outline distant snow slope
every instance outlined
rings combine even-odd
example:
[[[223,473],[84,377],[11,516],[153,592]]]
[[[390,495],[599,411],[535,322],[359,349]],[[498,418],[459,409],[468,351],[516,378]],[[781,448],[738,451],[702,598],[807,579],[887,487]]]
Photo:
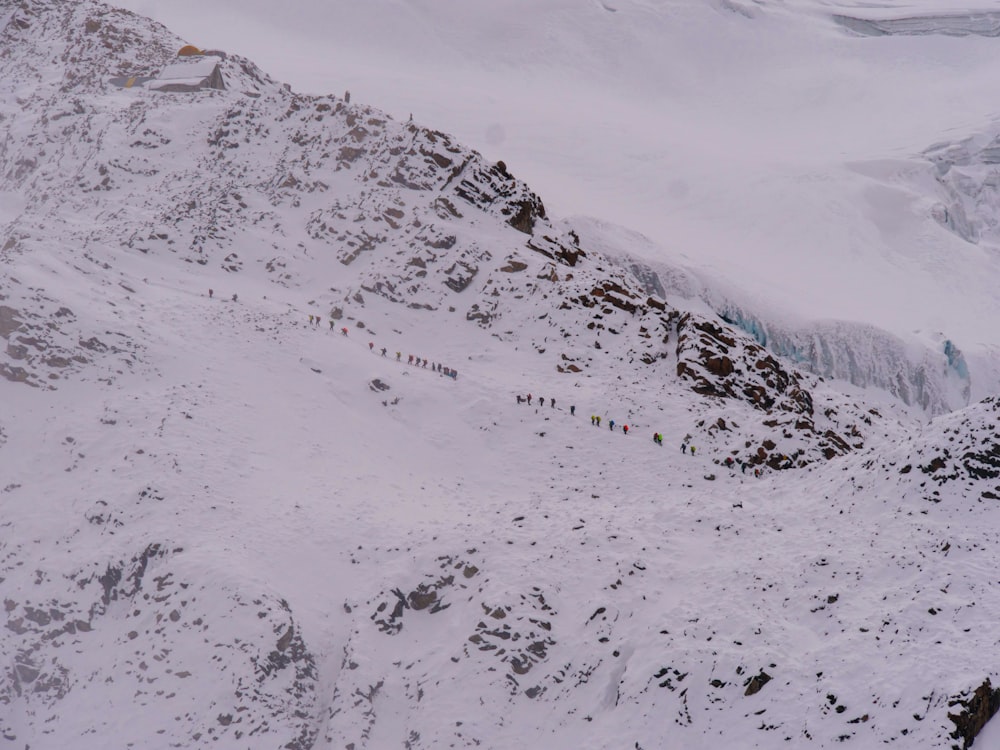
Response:
[[[447,134],[341,97],[297,95],[236,53],[219,60],[226,89],[172,94],[112,83],[171,65],[183,40],[153,22],[90,1],[30,0],[17,5],[0,34],[0,103],[5,131],[0,163],[0,246],[0,736],[13,747],[439,748],[444,747],[660,748],[897,746],[967,748],[1000,704],[994,645],[1000,487],[999,401],[989,398],[930,421],[886,389],[829,381],[796,366],[810,342],[787,322],[752,319],[757,308],[728,308],[729,323],[712,309],[741,293],[704,269],[648,256],[642,236],[596,220],[553,220],[533,187]],[[964,396],[957,346],[936,380],[923,353],[879,330],[835,322],[815,346],[839,339],[858,376],[899,369],[899,391],[923,375],[928,410]]]
[[[850,1],[673,0],[596,2],[390,2],[293,4],[132,0],[123,4],[167,21],[188,40],[245,53],[296,88],[323,94],[348,89],[395,114],[440,126],[494,158],[502,158],[544,196],[555,216],[586,214],[636,229],[654,240],[644,251],[653,260],[685,264],[716,284],[741,290],[734,303],[771,326],[801,328],[813,338],[823,333],[811,321],[848,321],[881,328],[915,352],[914,369],[930,358],[942,359],[946,340],[963,352],[972,369],[965,388],[975,400],[996,391],[998,383],[998,241],[982,228],[997,225],[996,205],[940,177],[929,149],[937,143],[996,138],[997,80],[993,41],[978,34],[998,10],[988,5],[935,0],[878,6]],[[884,36],[870,36],[842,23],[846,17],[889,24]],[[817,371],[842,375],[852,368],[815,363]],[[934,409],[962,406],[967,401],[951,398]]]

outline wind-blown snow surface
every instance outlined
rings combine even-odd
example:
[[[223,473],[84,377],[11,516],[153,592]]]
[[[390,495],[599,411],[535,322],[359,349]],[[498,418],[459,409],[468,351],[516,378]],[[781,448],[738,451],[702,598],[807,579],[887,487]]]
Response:
[[[441,747],[687,748],[691,747],[966,746],[1000,702],[992,686],[1000,484],[997,401],[987,400],[927,423],[884,392],[821,380],[772,355],[693,296],[672,291],[696,283],[681,270],[635,259],[625,232],[593,222],[552,222],[530,187],[445,135],[333,97],[304,97],[287,90],[238,55],[220,62],[227,90],[178,95],[112,87],[108,80],[168,65],[181,40],[154,24],[96,4],[35,1],[17,6],[3,30],[0,81],[7,139],[0,153],[4,212],[0,280],[0,595],[3,605],[0,735],[13,747]],[[728,455],[747,462],[747,472],[721,464]]]
[[[653,240],[644,249],[646,259],[686,265],[713,287],[716,310],[734,306],[792,336],[814,338],[847,321],[877,328],[898,340],[890,348],[911,352],[913,375],[897,395],[920,392],[921,368],[945,371],[944,342],[951,342],[968,360],[971,375],[943,401],[913,399],[937,413],[995,393],[1000,379],[997,293],[999,277],[994,161],[960,160],[944,174],[938,154],[974,139],[988,144],[999,135],[996,104],[1000,89],[995,50],[998,4],[942,0],[879,4],[840,0],[590,0],[467,2],[463,0],[275,3],[252,0],[122,0],[122,4],[166,22],[190,42],[244,53],[297,89],[317,93],[350,91],[404,119],[410,114],[479,147],[490,159],[503,159],[545,197],[554,214],[595,216],[642,232]],[[846,359],[871,360],[872,353],[862,347],[830,366],[820,358],[810,364],[819,375],[856,376],[854,383],[894,387],[874,369],[852,370]],[[864,332],[850,341],[864,347]]]

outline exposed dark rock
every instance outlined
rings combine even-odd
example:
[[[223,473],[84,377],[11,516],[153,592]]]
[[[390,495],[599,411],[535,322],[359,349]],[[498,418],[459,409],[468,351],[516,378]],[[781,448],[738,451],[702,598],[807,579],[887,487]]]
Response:
[[[95,337],[92,337],[88,339],[79,341],[79,346],[89,350],[102,353],[108,351],[108,346]]]
[[[945,468],[947,465],[943,457],[938,456],[933,459],[927,464],[920,467],[924,473],[933,473]]]
[[[969,451],[962,455],[962,464],[971,478],[976,479],[995,479],[1000,477],[1000,442],[995,442],[979,451]]]
[[[419,586],[418,589],[410,592],[407,598],[410,607],[417,611],[425,609],[432,606],[437,600],[437,591],[432,589],[426,590],[422,590]]]
[[[449,288],[456,292],[462,292],[470,285],[477,275],[479,270],[478,267],[459,261],[454,264],[444,272],[449,276],[444,282]]]
[[[984,681],[970,696],[956,699],[949,702],[950,707],[960,706],[962,710],[956,714],[949,713],[948,717],[955,725],[955,729],[950,736],[956,740],[960,740],[962,744],[952,746],[961,750],[966,750],[972,746],[975,739],[989,720],[1000,710],[1000,688],[994,689],[989,678]]]
[[[484,327],[488,326],[494,317],[491,313],[481,309],[479,303],[474,303],[466,313],[466,319],[471,322],[475,322]]]
[[[10,334],[20,329],[22,321],[18,318],[18,312],[14,309],[8,306],[0,305],[0,337],[8,338]]]
[[[709,372],[720,377],[725,377],[731,375],[735,369],[732,361],[729,357],[725,356],[714,357],[710,356],[705,359],[705,365]]]
[[[521,201],[515,205],[516,212],[507,222],[516,229],[526,234],[532,234],[534,227],[536,212],[537,207],[528,201]]]
[[[751,696],[759,692],[772,678],[772,677],[762,670],[761,670],[759,674],[748,679],[744,684],[746,685],[745,696]]]

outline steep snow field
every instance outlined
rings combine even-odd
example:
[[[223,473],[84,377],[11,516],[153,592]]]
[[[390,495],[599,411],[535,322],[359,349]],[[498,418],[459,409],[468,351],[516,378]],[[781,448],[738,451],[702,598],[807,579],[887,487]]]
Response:
[[[128,300],[157,374],[68,384],[53,393],[20,388],[16,413],[4,420],[5,555],[31,563],[5,570],[4,594],[14,634],[74,620],[80,627],[51,638],[62,679],[27,651],[14,657],[15,691],[2,727],[7,737],[37,747],[106,747],[109,738],[143,747],[205,744],[216,730],[227,747],[271,747],[299,724],[310,727],[301,746],[420,747],[532,744],[570,748],[654,747],[675,748],[833,746],[841,735],[866,748],[892,738],[913,747],[938,747],[948,699],[980,681],[1000,605],[991,589],[997,510],[952,492],[938,505],[871,467],[888,464],[890,477],[922,447],[904,441],[813,469],[755,477],[717,465],[721,454],[707,444],[693,457],[677,449],[703,409],[679,388],[640,377],[618,390],[611,375],[575,383],[535,363],[537,356],[482,337],[464,321],[422,323],[376,302],[367,311],[367,331],[309,326],[302,296],[233,280],[208,299],[201,274],[151,262]],[[295,632],[309,648],[296,699],[270,717],[256,701],[233,704],[242,681],[239,652],[255,654],[258,609],[264,638]],[[86,608],[109,561],[127,560],[151,544],[162,546],[143,567],[145,589]],[[462,366],[457,381],[405,363],[408,351]],[[634,425],[631,435],[590,424],[591,413]],[[556,408],[514,403],[515,392],[556,397]],[[752,676],[773,679],[745,698]],[[66,693],[47,716],[48,691]],[[665,433],[663,448],[649,440],[653,429]]]
[[[996,189],[974,173],[976,158],[960,160],[948,176],[938,172],[923,152],[933,146],[980,136],[988,142],[998,135],[996,100],[1000,91],[990,20],[997,4],[929,0],[905,3],[715,0],[491,2],[295,2],[135,0],[121,4],[161,20],[190,42],[241,52],[299,91],[339,94],[346,89],[404,120],[408,115],[445,130],[494,159],[503,159],[544,197],[554,216],[582,214],[625,225],[650,237],[649,257],[684,264],[722,290],[726,298],[781,329],[809,329],[816,321],[843,320],[867,323],[939,354],[946,339],[955,343],[972,365],[972,400],[994,392],[999,381],[997,318],[1000,313]],[[919,19],[884,37],[853,32],[834,16],[867,19]]]

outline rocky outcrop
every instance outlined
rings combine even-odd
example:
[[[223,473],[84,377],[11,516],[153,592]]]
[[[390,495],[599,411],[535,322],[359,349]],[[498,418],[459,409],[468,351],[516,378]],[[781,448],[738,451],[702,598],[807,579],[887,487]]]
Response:
[[[1000,498],[1000,439],[997,435],[996,426],[1000,417],[1000,398],[990,397],[959,412],[940,417],[933,421],[913,449],[912,463],[907,461],[905,474],[911,474],[912,468],[918,468],[922,482],[929,482],[938,488],[961,485],[974,490],[982,499],[993,500]],[[927,495],[928,499],[938,503],[943,495],[936,489]]]
[[[755,408],[767,412],[777,410],[810,417],[813,412],[812,397],[804,387],[801,375],[787,368],[762,347],[730,327],[690,314],[684,314],[677,322],[676,356],[678,377],[691,383],[692,390],[703,395],[744,400]]]
[[[181,573],[184,550],[154,541],[130,557],[105,564],[102,569],[81,570],[67,582],[82,594],[71,604],[62,599],[37,601],[14,593],[32,590],[12,588],[4,601],[5,643],[12,657],[10,669],[0,675],[0,705],[36,716],[40,722],[53,722],[63,702],[72,691],[86,691],[88,684],[97,684],[105,694],[123,696],[115,710],[142,712],[151,700],[162,706],[175,694],[159,690],[166,681],[182,685],[185,680],[210,680],[221,687],[211,702],[157,727],[161,715],[151,713],[148,731],[173,744],[196,745],[208,740],[231,740],[266,730],[285,747],[306,750],[316,738],[315,709],[316,667],[287,602],[259,592],[228,591],[210,576],[193,581]],[[87,670],[75,670],[64,656],[62,647],[114,654]],[[106,732],[115,718],[97,713],[85,720],[96,734]],[[158,501],[154,491],[144,492],[141,502]],[[90,523],[104,523],[106,519],[92,514]],[[230,630],[218,627],[223,614]],[[34,575],[44,578],[47,572],[39,569]]]
[[[489,165],[476,154],[468,157],[448,180],[457,182],[453,190],[459,198],[481,209],[497,213],[512,227],[525,234],[531,235],[537,222],[546,219],[545,209],[540,198],[507,172],[506,167],[502,169],[497,165]]]
[[[956,726],[950,737],[960,742],[951,746],[956,750],[967,750],[972,747],[976,738],[988,722],[1000,709],[1000,688],[993,688],[991,680],[987,677],[984,682],[968,695],[954,699],[948,703],[950,708],[961,708],[957,713],[949,713],[948,717]]]
[[[72,376],[87,366],[96,364],[106,370],[111,381],[122,367],[131,369],[142,363],[143,347],[123,332],[105,330],[97,333],[84,327],[94,325],[95,321],[80,321],[72,310],[40,290],[26,288],[13,278],[0,300],[17,301],[18,308],[0,304],[0,337],[6,344],[0,352],[0,375],[9,381],[50,390],[57,388],[61,381]]]

